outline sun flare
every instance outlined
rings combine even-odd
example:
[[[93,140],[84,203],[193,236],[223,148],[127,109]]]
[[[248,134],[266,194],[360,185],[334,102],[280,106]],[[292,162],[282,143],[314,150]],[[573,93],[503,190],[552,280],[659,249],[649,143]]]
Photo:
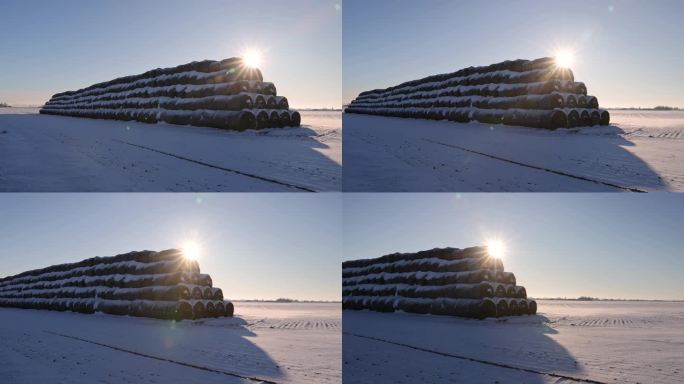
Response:
[[[557,51],[555,57],[556,65],[561,68],[569,68],[573,66],[575,61],[575,57],[574,53],[570,50],[566,49],[561,50]]]
[[[183,255],[186,259],[195,261],[199,259],[202,250],[200,245],[194,241],[187,241],[183,244],[182,248]]]
[[[493,257],[501,259],[505,256],[506,251],[506,247],[503,241],[496,239],[491,239],[487,241],[487,246],[488,254]]]
[[[242,57],[245,65],[251,68],[256,68],[260,67],[263,61],[263,55],[261,51],[256,49],[249,49],[243,53]]]

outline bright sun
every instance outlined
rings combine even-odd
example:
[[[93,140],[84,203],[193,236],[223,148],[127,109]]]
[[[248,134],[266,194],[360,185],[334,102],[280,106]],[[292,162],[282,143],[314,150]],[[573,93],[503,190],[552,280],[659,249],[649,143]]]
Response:
[[[201,251],[201,247],[197,242],[191,241],[187,241],[183,244],[182,248],[183,256],[188,259],[191,260],[196,260],[200,257]]]
[[[259,67],[262,63],[263,57],[262,52],[256,49],[249,49],[242,55],[244,63],[247,67],[255,68]]]
[[[555,57],[556,65],[561,68],[569,68],[573,66],[575,59],[574,53],[572,51],[564,49],[566,50],[560,50],[557,52]]]
[[[496,239],[492,239],[492,240],[487,241],[487,247],[489,255],[496,258],[502,259],[504,256],[506,252],[506,248],[504,243],[500,240]]]

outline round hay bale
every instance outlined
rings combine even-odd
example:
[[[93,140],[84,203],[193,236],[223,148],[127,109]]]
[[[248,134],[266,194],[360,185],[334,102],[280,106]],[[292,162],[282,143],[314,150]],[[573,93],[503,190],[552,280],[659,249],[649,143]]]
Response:
[[[590,115],[591,126],[593,126],[600,125],[601,119],[601,115],[599,111],[597,110],[591,110]]]
[[[603,126],[606,126],[610,124],[610,115],[608,111],[604,110],[600,110],[600,120],[599,124]]]
[[[591,116],[588,110],[586,109],[584,109],[580,111],[580,122],[581,126],[590,126],[591,124]]]
[[[515,297],[522,298],[524,298],[523,299],[527,297],[526,289],[525,288],[521,286],[517,286],[516,289],[516,293]]]
[[[510,315],[507,301],[503,299],[500,299],[495,301],[496,307],[496,317],[502,317]]]
[[[289,103],[287,98],[282,96],[277,96],[279,97],[276,97],[277,104],[277,108],[280,109],[289,109]]]
[[[280,119],[280,114],[278,111],[274,110],[269,113],[270,125],[273,127],[278,127],[282,128],[283,126]]]
[[[580,126],[581,122],[580,117],[580,115],[578,111],[574,109],[567,111],[567,115],[568,125],[569,128],[574,128]]]
[[[218,317],[214,303],[210,301],[207,301],[205,307],[206,315],[209,317]]]
[[[201,301],[196,301],[193,306],[193,319],[198,319],[206,317],[207,313],[206,314],[206,309],[204,303]]]
[[[282,111],[280,114],[280,120],[281,124],[285,127],[288,127],[292,125],[291,117],[288,111]]]
[[[264,110],[260,110],[256,113],[257,129],[263,129],[270,128],[271,126],[269,113]]]
[[[203,299],[203,293],[201,288],[197,286],[196,286],[192,288],[191,295],[192,299],[196,300],[200,300]]]
[[[537,312],[537,305],[536,301],[532,300],[528,300],[528,314],[533,315],[535,315]]]
[[[497,311],[497,307],[493,300],[489,299],[483,299],[479,306],[475,318],[482,319],[490,317],[496,317]]]
[[[508,285],[506,288],[506,297],[512,297],[510,298],[517,297],[517,292],[516,287],[512,285]]]
[[[577,102],[577,98],[574,95],[570,94],[569,95],[565,95],[565,106],[569,108],[576,108],[578,104]]]
[[[225,314],[225,305],[223,301],[218,301],[213,305],[215,306],[215,310],[217,314],[218,317],[224,316]]]
[[[234,314],[234,307],[232,303],[228,301],[226,301],[225,303],[224,301],[225,309],[225,316],[228,317],[232,317]]]
[[[291,125],[294,127],[300,127],[301,125],[301,116],[299,112],[297,111],[292,111],[291,114]]]
[[[588,104],[588,100],[586,96],[584,95],[579,95],[577,98],[577,104],[579,108],[587,108]]]
[[[517,300],[508,300],[508,304],[509,308],[508,308],[510,315],[516,316],[514,315],[518,315],[522,314],[520,313]]]
[[[212,300],[222,301],[224,298],[222,290],[219,288],[213,288],[212,291]]]
[[[175,320],[179,320],[192,319],[193,317],[193,308],[191,304],[186,301],[181,301],[177,303],[176,308],[176,313]]]

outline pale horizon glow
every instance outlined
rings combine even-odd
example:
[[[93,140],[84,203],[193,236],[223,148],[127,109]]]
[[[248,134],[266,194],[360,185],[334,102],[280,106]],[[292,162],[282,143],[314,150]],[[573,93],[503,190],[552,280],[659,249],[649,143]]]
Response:
[[[521,193],[387,193],[383,194],[344,194],[344,260],[372,258],[397,252],[409,252],[448,247],[465,248],[475,246],[490,245],[495,254],[503,251],[504,270],[515,273],[518,284],[525,287],[529,296],[537,298],[576,298],[582,296],[621,299],[684,300],[684,281],[681,277],[684,266],[682,229],[684,225],[684,194]]]
[[[343,103],[349,103],[362,91],[384,88],[435,74],[449,73],[471,66],[483,66],[508,60],[553,57],[560,48],[574,54],[576,60],[571,64],[566,54],[561,55],[561,65],[570,67],[576,80],[586,84],[589,94],[597,97],[601,107],[654,107],[660,105],[684,108],[684,50],[680,49],[682,35],[681,16],[684,11],[684,2],[677,0],[644,1],[584,0],[570,2],[561,0],[540,1],[536,0],[465,0],[459,1],[437,0],[379,0],[373,1],[349,0],[344,2],[343,36]]]
[[[341,36],[342,12],[339,0],[292,0],[285,2],[269,0],[251,4],[236,0],[198,0],[190,2],[182,0],[102,0],[98,1],[74,0],[55,2],[36,0],[3,0],[0,15],[0,50],[2,57],[0,64],[0,101],[15,106],[41,106],[55,93],[83,88],[93,84],[124,76],[139,74],[155,68],[165,68],[200,60],[220,60],[242,56],[246,47],[258,48],[263,60],[259,63],[256,57],[248,57],[250,64],[261,70],[265,81],[275,83],[279,95],[286,96],[293,109],[340,107],[342,90]]]
[[[179,247],[189,259],[197,259],[201,272],[211,275],[215,287],[221,288],[227,300],[256,299],[341,300],[341,207],[339,194],[220,193],[212,194],[170,193],[119,193],[20,194],[0,193],[0,277],[14,275],[29,270],[101,256],[110,256],[140,250],[160,251]]]

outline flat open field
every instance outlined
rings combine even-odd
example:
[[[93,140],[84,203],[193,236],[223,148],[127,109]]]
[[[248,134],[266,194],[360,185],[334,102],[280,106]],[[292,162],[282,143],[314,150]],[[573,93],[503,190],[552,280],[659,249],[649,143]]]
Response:
[[[341,304],[250,303],[235,302],[236,317],[177,322],[140,318],[0,308],[0,376],[3,383],[138,383],[182,384],[197,383],[341,383]]]
[[[240,132],[231,132],[215,129],[162,124],[150,125],[144,123],[39,115],[37,108],[0,108],[0,191],[72,192],[109,191],[118,192],[141,191],[207,192],[236,191],[337,191],[341,189],[342,165],[341,112],[302,112],[302,127]]]
[[[590,191],[684,191],[684,111],[663,112],[653,111],[611,111],[611,126],[551,131],[537,129],[475,123],[460,123],[349,114],[344,114],[344,191],[424,191],[493,192],[556,191],[567,192]]]
[[[400,313],[389,314],[364,311],[343,311],[344,333],[343,363],[345,383],[365,383],[369,377],[376,383],[451,383],[455,382],[474,383],[680,383],[684,381],[684,302],[599,302],[539,301],[539,315],[510,318],[478,320]]]

